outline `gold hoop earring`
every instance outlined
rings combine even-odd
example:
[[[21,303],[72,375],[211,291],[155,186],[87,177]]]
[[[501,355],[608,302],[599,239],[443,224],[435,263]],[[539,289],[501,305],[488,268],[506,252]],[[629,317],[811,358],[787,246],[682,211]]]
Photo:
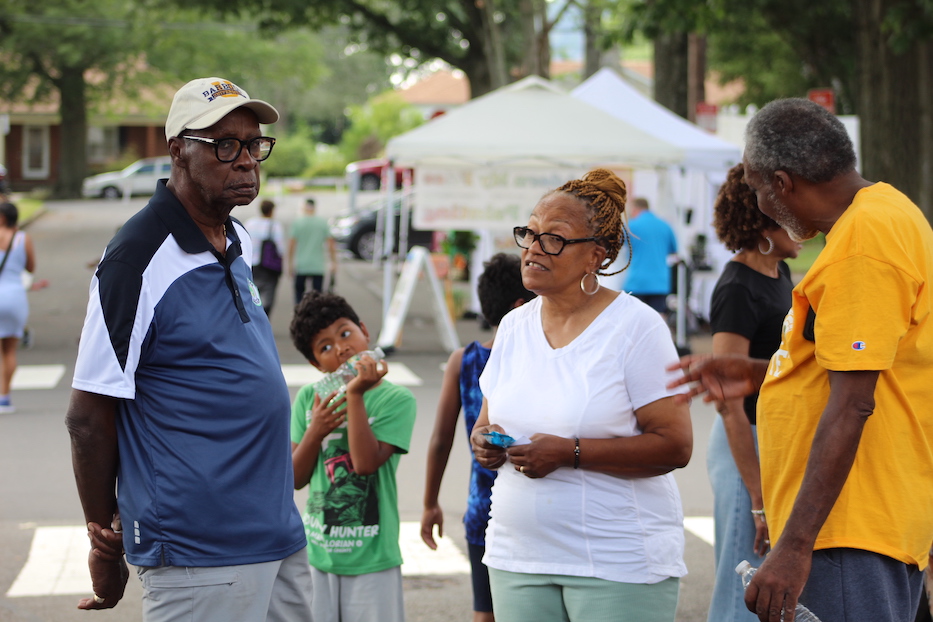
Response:
[[[762,251],[760,247],[762,246],[759,242],[758,247],[759,252],[763,255],[770,255],[774,248],[774,242],[770,236],[764,236],[765,240],[767,240],[769,245],[767,251]]]
[[[580,283],[581,290],[586,294],[591,296],[599,291],[600,287],[599,277],[597,273],[593,272],[587,272],[582,276]],[[585,279],[592,274],[597,286],[592,291],[588,291],[585,287]]]

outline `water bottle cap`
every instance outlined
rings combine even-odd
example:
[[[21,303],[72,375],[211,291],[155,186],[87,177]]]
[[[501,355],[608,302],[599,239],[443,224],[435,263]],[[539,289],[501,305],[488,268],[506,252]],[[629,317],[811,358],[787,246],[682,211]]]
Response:
[[[751,568],[750,562],[746,560],[743,560],[736,566],[735,571],[738,574],[744,574],[747,570]]]

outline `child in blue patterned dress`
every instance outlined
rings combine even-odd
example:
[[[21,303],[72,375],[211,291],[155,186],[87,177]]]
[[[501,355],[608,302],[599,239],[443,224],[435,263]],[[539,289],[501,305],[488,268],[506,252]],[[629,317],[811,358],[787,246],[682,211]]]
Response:
[[[462,407],[468,439],[481,409],[483,397],[479,387],[479,378],[488,360],[495,336],[484,343],[475,341],[451,354],[446,366],[432,437],[429,445],[421,533],[422,539],[432,549],[438,548],[434,538],[434,526],[438,528],[438,536],[443,536],[443,513],[438,501],[441,482],[453,442],[458,417]],[[487,569],[481,562],[485,549],[485,530],[489,518],[491,489],[497,473],[480,466],[474,458],[471,462],[471,473],[467,507],[464,520],[472,573],[474,622],[494,622],[493,608]],[[522,283],[520,258],[515,254],[498,253],[484,264],[485,269],[478,282],[478,292],[483,316],[491,326],[496,327],[507,312],[534,298],[535,294],[525,289]]]

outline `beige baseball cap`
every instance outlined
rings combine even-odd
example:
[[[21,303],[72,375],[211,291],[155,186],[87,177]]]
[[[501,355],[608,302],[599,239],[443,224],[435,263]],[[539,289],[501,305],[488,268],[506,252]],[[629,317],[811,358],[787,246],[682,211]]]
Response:
[[[279,117],[277,110],[267,102],[250,98],[247,92],[228,80],[217,77],[194,79],[179,89],[175,95],[165,125],[166,139],[180,135],[185,129],[202,129],[212,126],[232,111],[241,107],[249,108],[257,115],[259,123],[264,124],[275,123]]]

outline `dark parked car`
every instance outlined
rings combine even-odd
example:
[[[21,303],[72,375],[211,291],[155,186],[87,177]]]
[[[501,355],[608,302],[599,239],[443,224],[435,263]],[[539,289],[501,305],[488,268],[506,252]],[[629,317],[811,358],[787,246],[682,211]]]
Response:
[[[347,249],[357,258],[365,260],[372,260],[376,246],[376,232],[378,211],[385,206],[377,203],[360,210],[332,218],[330,221],[331,233],[340,247]],[[413,229],[409,220],[408,241],[408,250],[413,246],[425,246],[430,248],[433,242],[434,231]],[[395,250],[399,251],[399,230],[401,205],[397,198],[394,205],[395,227]]]

